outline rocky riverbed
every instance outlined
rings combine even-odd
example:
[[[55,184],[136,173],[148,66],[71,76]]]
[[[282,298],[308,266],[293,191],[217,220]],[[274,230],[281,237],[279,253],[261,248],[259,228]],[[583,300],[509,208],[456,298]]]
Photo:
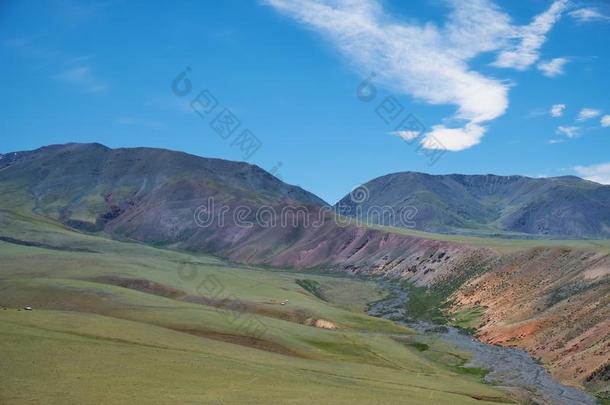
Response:
[[[485,381],[509,388],[515,388],[527,392],[530,400],[535,403],[556,405],[597,404],[596,400],[592,395],[573,387],[566,386],[557,381],[538,363],[525,351],[517,349],[485,344],[460,329],[443,325],[437,325],[427,322],[413,320],[405,309],[410,295],[398,286],[388,283],[383,283],[383,287],[392,294],[388,299],[374,303],[368,310],[369,315],[389,319],[407,326],[435,339],[454,346],[463,351],[470,353],[472,357],[467,366],[481,368],[488,371],[485,377]]]

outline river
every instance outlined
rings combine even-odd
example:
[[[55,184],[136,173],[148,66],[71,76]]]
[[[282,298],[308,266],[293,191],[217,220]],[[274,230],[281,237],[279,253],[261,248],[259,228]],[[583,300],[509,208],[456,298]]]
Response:
[[[483,343],[460,329],[448,326],[419,321],[404,321],[410,318],[405,309],[409,297],[407,292],[390,283],[382,283],[382,287],[391,292],[391,298],[372,304],[368,311],[369,315],[388,319],[416,330],[430,337],[452,345],[472,355],[471,359],[466,366],[482,368],[488,371],[484,381],[501,386],[520,389],[526,391],[532,402],[539,404],[566,405],[597,404],[595,397],[579,389],[564,385],[555,379],[525,351],[519,349],[497,346]]]

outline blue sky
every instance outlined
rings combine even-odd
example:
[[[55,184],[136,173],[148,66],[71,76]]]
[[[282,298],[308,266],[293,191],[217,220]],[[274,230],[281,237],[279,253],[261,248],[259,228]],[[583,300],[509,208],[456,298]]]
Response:
[[[610,4],[600,1],[535,0],[494,3],[486,0],[351,1],[291,0],[201,2],[185,1],[170,3],[113,1],[88,2],[8,0],[0,4],[0,108],[0,153],[38,148],[43,145],[70,142],[99,142],[112,147],[149,146],[181,150],[197,155],[249,161],[334,203],[360,183],[391,172],[418,171],[433,173],[518,174],[533,176],[577,175],[610,184],[610,46]],[[227,109],[240,124],[230,135],[211,122]],[[187,67],[190,92],[176,94],[172,83]],[[371,87],[359,87],[373,73],[374,94]],[[179,91],[186,83],[176,80]]]

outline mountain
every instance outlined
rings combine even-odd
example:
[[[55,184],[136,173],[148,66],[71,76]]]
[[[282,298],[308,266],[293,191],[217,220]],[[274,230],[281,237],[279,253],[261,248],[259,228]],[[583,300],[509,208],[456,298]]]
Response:
[[[180,242],[191,246],[206,233],[206,229],[191,227],[195,213],[223,215],[224,225],[232,223],[235,215],[256,225],[260,207],[273,207],[277,210],[307,206],[308,221],[313,222],[322,217],[331,218],[330,210],[323,212],[325,201],[298,187],[288,185],[256,166],[245,163],[199,157],[180,152],[149,148],[133,148],[111,149],[99,144],[67,144],[44,147],[33,151],[8,153],[0,157],[0,183],[5,190],[9,187],[28,192],[22,201],[32,204],[33,211],[55,218],[72,227],[88,231],[106,230],[157,244]],[[513,236],[532,236],[570,238],[610,238],[610,187],[570,176],[537,179],[520,176],[471,175],[434,175],[406,172],[387,175],[372,180],[346,196],[336,204],[335,210],[344,216],[355,217],[370,224],[401,226],[432,232]],[[290,220],[295,222],[303,213],[289,212]],[[243,226],[231,233],[250,234]],[[211,197],[216,206],[207,208]]]
[[[530,178],[521,176],[469,175],[433,175],[411,172],[391,174],[373,179],[339,201],[335,208],[342,214],[380,225],[411,227],[429,232],[455,233],[502,234],[508,237],[511,233],[568,238],[610,238],[610,187],[571,176],[548,178]],[[410,213],[409,221],[401,220],[401,213]]]
[[[485,341],[524,348],[543,361],[553,374],[569,384],[607,386],[607,345],[610,338],[610,253],[610,243],[598,241],[521,240],[430,234],[405,229],[370,227],[345,216],[338,216],[318,197],[302,189],[284,183],[258,167],[244,163],[204,158],[168,150],[144,148],[111,149],[99,144],[68,144],[44,147],[33,151],[8,153],[0,157],[0,240],[14,245],[52,247],[58,242],[43,231],[9,234],[11,217],[28,224],[33,211],[39,221],[59,222],[76,230],[188,251],[210,253],[239,263],[304,270],[319,270],[408,281],[409,285],[423,287],[451,306],[455,314],[480,314],[471,325]],[[573,177],[550,179],[491,176],[436,176],[410,173],[382,177],[355,191],[345,205],[356,200],[364,207],[387,204],[411,215],[410,206],[418,207],[415,217],[406,216],[422,229],[463,230],[499,233],[497,229],[537,233],[529,224],[547,221],[543,229],[581,236],[602,233],[610,215],[605,214],[608,188]],[[61,248],[82,252],[84,247],[69,246]],[[561,216],[554,219],[546,210]],[[344,215],[344,205],[337,208]],[[422,306],[429,301],[427,294]]]
[[[189,217],[193,217],[192,207],[201,205],[211,197],[229,204],[275,204],[288,201],[300,204],[322,205],[325,201],[298,187],[287,185],[259,167],[246,163],[204,158],[180,152],[149,148],[133,148],[111,149],[99,144],[67,144],[44,147],[33,151],[9,153],[0,157],[0,182],[2,186],[28,192],[24,199],[32,203],[34,211],[59,220],[73,227],[91,231],[97,231],[135,211],[147,217],[156,217],[158,221],[156,232],[161,234],[174,225],[170,219],[182,216],[186,208]]]
[[[321,199],[297,187],[287,185],[258,167],[244,163],[204,158],[168,150],[144,148],[111,149],[99,144],[67,144],[44,147],[33,151],[8,153],[0,161],[0,202],[2,206],[24,208],[59,221],[68,226],[86,232],[104,232],[119,238],[126,238],[156,245],[210,253],[240,262],[305,268],[318,267],[340,267],[352,272],[367,271],[374,265],[397,274],[407,271],[409,265],[405,258],[421,250],[445,250],[447,259],[459,250],[465,252],[480,250],[455,245],[447,242],[423,239],[360,227],[338,219]],[[434,272],[426,272],[425,278],[433,278]]]

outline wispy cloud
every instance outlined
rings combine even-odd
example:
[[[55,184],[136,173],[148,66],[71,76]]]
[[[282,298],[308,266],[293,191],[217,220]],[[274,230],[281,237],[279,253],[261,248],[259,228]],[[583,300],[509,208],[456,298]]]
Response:
[[[601,118],[600,123],[603,128],[604,127],[610,127],[610,115],[605,115]]]
[[[41,66],[50,66],[50,69],[60,72],[50,77],[52,79],[78,86],[85,91],[91,93],[101,93],[108,89],[106,82],[96,76],[90,64],[95,55],[83,55],[79,56],[67,55],[63,52],[46,47],[43,40],[38,37],[9,38],[2,43],[8,47],[17,51],[22,55],[32,59]]]
[[[509,49],[501,52],[494,64],[495,66],[513,68],[520,70],[525,70],[539,59],[539,53],[540,49],[546,40],[547,35],[550,31],[568,5],[568,0],[556,0],[547,11],[535,17],[532,23],[526,26],[513,28],[513,36],[518,42]]]
[[[25,48],[29,46],[31,41],[29,38],[21,37],[14,37],[3,40],[3,45],[8,47],[17,49],[21,49]]]
[[[605,163],[601,164],[587,166],[578,166],[574,167],[574,171],[579,175],[584,178],[588,180],[603,184],[610,184],[610,163]]]
[[[562,116],[565,109],[566,109],[566,105],[564,104],[556,104],[552,106],[550,110],[550,115],[553,117],[560,117]]]
[[[49,61],[61,57],[60,53],[43,45],[45,39],[40,34],[35,36],[23,37],[14,37],[6,39],[2,42],[3,45],[11,49],[21,55],[26,57],[33,58],[39,61]]]
[[[66,69],[54,77],[58,80],[75,85],[87,92],[92,93],[98,93],[106,91],[108,86],[101,80],[94,75],[90,66],[81,66],[77,67]]]
[[[579,113],[579,114],[577,118],[578,121],[585,121],[595,117],[601,114],[601,111],[597,109],[589,108],[582,108]]]
[[[574,126],[559,126],[557,129],[557,133],[567,136],[569,138],[575,138],[581,135],[582,132],[580,127]]]
[[[422,134],[418,131],[400,130],[402,131],[394,131],[389,133],[392,135],[397,136],[406,141],[412,141],[417,138]]]
[[[111,2],[107,1],[89,1],[85,2],[79,1],[59,1],[54,3],[54,4],[59,15],[66,21],[73,24],[80,24],[85,23],[98,16],[105,10],[110,9]]]
[[[568,14],[575,19],[580,22],[603,21],[610,21],[610,16],[605,15],[595,8],[591,7],[581,8],[576,10],[570,11]]]
[[[457,106],[456,114],[443,124],[433,126],[422,142],[423,147],[438,147],[439,142],[451,151],[460,151],[478,144],[486,131],[486,123],[504,114],[508,106],[508,85],[494,78],[484,76],[468,67],[468,61],[484,52],[503,51],[495,65],[505,67],[525,68],[538,60],[538,51],[550,29],[565,6],[566,0],[556,0],[548,11],[535,18],[531,25],[523,27],[511,26],[510,17],[489,0],[476,0],[470,1],[448,0],[453,8],[444,27],[428,24],[400,21],[385,11],[377,1],[371,0],[266,0],[266,3],[325,36],[365,75],[374,70],[383,84],[433,105],[451,104]]]
[[[546,61],[542,61],[538,63],[537,67],[545,76],[553,78],[564,74],[564,66],[567,64],[568,60],[567,58],[556,58]]]

